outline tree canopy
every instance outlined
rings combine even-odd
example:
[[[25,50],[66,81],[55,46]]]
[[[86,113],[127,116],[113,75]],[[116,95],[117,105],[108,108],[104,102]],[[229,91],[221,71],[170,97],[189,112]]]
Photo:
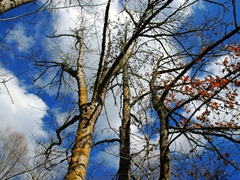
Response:
[[[24,67],[19,66],[16,72],[21,73],[21,68],[26,70],[25,77],[28,84],[33,83],[33,91],[44,98],[49,107],[49,116],[44,118],[42,126],[48,137],[36,137],[36,143],[44,149],[45,161],[44,165],[49,171],[58,166],[66,166],[66,173],[65,180],[76,179],[157,179],[161,180],[190,178],[197,179],[216,179],[235,176],[239,167],[239,107],[240,63],[239,59],[240,53],[239,36],[240,30],[238,8],[239,4],[234,0],[206,1],[184,0],[155,0],[143,1],[139,0],[125,1],[51,1],[33,2],[25,5],[32,13],[23,13],[20,18],[5,17],[5,13],[8,9],[1,5],[10,1],[5,0],[0,2],[1,6],[0,12],[5,29],[1,31],[1,51],[2,57],[8,57],[12,53],[14,60],[18,59],[17,64],[24,63]],[[29,38],[24,38],[22,24],[26,24],[34,28],[26,30]],[[104,156],[100,151],[106,152],[111,162],[105,163],[107,158],[101,161],[100,156]],[[18,49],[13,49],[13,42],[18,42]],[[11,98],[11,89],[4,84],[7,88]],[[5,66],[12,68],[11,64]]]

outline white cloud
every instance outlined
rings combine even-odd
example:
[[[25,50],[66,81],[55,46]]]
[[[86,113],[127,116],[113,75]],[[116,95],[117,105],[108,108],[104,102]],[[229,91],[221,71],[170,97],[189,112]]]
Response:
[[[3,68],[0,68],[0,81],[9,80],[5,84],[6,88],[3,83],[0,83],[0,110],[1,128],[10,127],[14,130],[21,132],[25,134],[28,139],[33,135],[36,136],[44,135],[44,132],[41,127],[42,123],[42,118],[46,115],[47,105],[37,96],[31,93],[28,93],[25,88],[20,86],[18,79],[12,73],[8,71]]]
[[[103,163],[107,166],[105,167],[110,167],[116,169],[118,169],[119,165],[119,153],[118,155],[119,150],[119,146],[118,144],[116,145],[110,145],[104,149],[100,150],[98,153],[94,154],[92,158],[95,160],[97,160],[99,162],[105,162]]]
[[[203,138],[202,137],[201,135],[197,135],[190,133],[185,133],[185,135],[183,135],[183,134],[179,136],[179,133],[171,135],[169,141],[173,141],[170,147],[170,149],[173,153],[174,152],[185,154],[188,154],[194,150],[196,152],[202,152],[200,151],[204,148],[200,146],[198,146],[193,142],[197,142],[198,144],[203,145],[207,143],[207,140]],[[195,141],[191,141],[192,138]],[[177,138],[177,139],[174,138],[178,137]]]
[[[11,32],[7,35],[6,40],[8,43],[15,44],[14,47],[17,47],[18,51],[26,51],[34,45],[34,41],[35,42],[33,37],[28,35],[26,31],[26,28],[21,24],[17,24]]]

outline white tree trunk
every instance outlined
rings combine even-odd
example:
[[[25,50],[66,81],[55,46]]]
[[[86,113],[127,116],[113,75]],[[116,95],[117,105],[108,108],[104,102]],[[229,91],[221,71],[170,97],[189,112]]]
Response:
[[[33,2],[35,0],[1,0],[0,3],[0,15],[14,8],[27,3]]]

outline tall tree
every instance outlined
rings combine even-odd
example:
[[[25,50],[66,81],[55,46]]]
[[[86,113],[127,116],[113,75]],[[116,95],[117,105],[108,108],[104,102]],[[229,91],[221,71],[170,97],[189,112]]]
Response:
[[[123,180],[130,179],[130,172],[131,168],[130,167],[131,163],[130,154],[130,117],[131,119],[130,114],[131,109],[130,104],[130,91],[129,78],[127,64],[123,67],[123,99],[122,120],[121,125],[119,130],[120,136],[120,150],[119,170],[118,175],[119,173],[119,180]]]

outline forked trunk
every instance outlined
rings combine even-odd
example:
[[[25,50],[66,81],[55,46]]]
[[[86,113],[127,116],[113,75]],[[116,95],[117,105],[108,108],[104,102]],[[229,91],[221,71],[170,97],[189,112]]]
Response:
[[[82,106],[81,111],[81,117],[76,136],[76,138],[74,146],[72,150],[72,155],[70,163],[68,169],[68,171],[64,179],[65,180],[85,180],[88,167],[89,160],[92,144],[92,136],[94,129],[95,124],[100,113],[102,108],[102,104],[98,102],[91,102],[90,104],[86,104]]]

